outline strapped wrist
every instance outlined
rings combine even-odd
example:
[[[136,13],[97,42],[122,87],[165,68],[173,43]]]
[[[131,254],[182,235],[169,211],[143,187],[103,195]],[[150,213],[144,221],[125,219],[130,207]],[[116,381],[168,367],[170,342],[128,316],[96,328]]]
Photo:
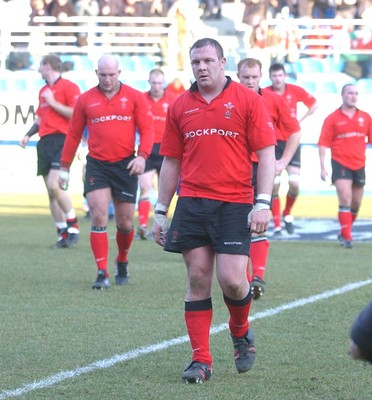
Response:
[[[256,202],[258,200],[263,200],[271,202],[271,200],[272,196],[270,194],[260,193],[262,194],[257,194],[256,198]]]
[[[155,209],[154,213],[156,214],[159,214],[166,215],[166,214],[168,210],[168,206],[167,206],[163,204],[158,202],[157,204],[156,202]]]
[[[270,210],[270,204],[262,203],[256,203],[253,207],[252,211],[254,212],[257,211],[266,210]]]

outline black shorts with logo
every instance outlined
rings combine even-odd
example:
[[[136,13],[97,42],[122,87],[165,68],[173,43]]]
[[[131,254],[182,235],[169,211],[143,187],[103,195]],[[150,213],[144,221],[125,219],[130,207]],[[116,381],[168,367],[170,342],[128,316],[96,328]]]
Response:
[[[159,154],[160,147],[160,143],[155,143],[153,146],[151,153],[146,161],[145,171],[143,172],[148,172],[154,170],[156,170],[159,175],[160,171],[164,157]]]
[[[87,155],[86,172],[84,186],[84,196],[85,194],[98,189],[107,188],[111,188],[112,197],[121,201],[135,204],[137,199],[138,177],[129,175],[129,171],[127,168],[129,162],[134,159],[134,155],[117,162],[108,162],[95,159]]]
[[[354,186],[363,187],[365,186],[365,180],[366,176],[364,167],[358,170],[352,170],[344,166],[335,160],[331,160],[332,170],[332,183],[339,179],[352,180]]]
[[[247,225],[247,217],[252,208],[251,204],[233,203],[202,198],[180,197],[177,202],[176,209],[167,236],[167,240],[163,250],[171,252],[181,253],[183,251],[210,245],[215,252],[221,254],[232,254],[249,255],[251,235],[250,231]]]
[[[61,133],[55,133],[44,136],[38,141],[37,146],[37,154],[38,158],[37,167],[37,175],[47,176],[51,169],[60,169],[60,162],[62,150],[66,137],[66,135]]]
[[[292,166],[300,168],[301,166],[301,145],[299,145],[294,155],[288,165],[288,166]],[[278,142],[277,140],[277,144],[275,147],[275,154],[276,160],[279,160],[282,156],[287,142],[279,140]]]

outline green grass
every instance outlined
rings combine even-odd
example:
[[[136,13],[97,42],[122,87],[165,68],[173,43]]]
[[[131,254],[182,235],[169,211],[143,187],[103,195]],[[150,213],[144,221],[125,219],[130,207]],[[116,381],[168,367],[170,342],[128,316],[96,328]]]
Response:
[[[90,290],[96,271],[89,244],[89,222],[81,220],[81,240],[76,248],[65,250],[49,249],[55,240],[54,228],[45,204],[27,212],[2,212],[0,233],[1,263],[0,297],[1,315],[0,399],[8,398],[4,393],[51,377],[60,372],[74,370],[102,360],[186,335],[183,317],[183,302],[186,285],[184,266],[180,256],[166,253],[151,241],[134,241],[130,256],[130,285],[99,292]],[[347,355],[349,328],[356,315],[371,300],[371,284],[359,289],[253,321],[252,325],[256,336],[257,359],[253,369],[247,374],[237,374],[233,362],[231,341],[226,330],[211,336],[211,346],[214,359],[214,372],[211,380],[203,385],[184,385],[180,378],[181,372],[190,359],[190,343],[182,343],[163,350],[139,356],[104,369],[98,369],[46,387],[37,388],[17,397],[24,399],[124,399],[128,400],[175,399],[232,399],[293,400],[318,399],[357,400],[371,398],[371,368],[353,360]],[[342,249],[335,243],[307,242],[272,242],[266,278],[268,282],[264,297],[253,304],[251,315],[354,282],[372,278],[371,263],[371,243],[356,243],[352,251]],[[218,326],[227,322],[227,313],[219,288],[215,285],[213,294],[214,316],[213,325]],[[115,224],[110,221],[110,273],[114,274],[115,242]]]

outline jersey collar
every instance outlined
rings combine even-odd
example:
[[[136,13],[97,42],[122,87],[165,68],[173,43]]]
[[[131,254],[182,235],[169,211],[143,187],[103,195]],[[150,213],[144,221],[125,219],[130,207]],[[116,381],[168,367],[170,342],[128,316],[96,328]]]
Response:
[[[198,91],[198,86],[196,81],[191,85],[190,90],[190,92],[194,92]],[[227,76],[226,77],[227,80],[225,85],[223,89],[224,90],[230,85],[232,81],[231,77]]]

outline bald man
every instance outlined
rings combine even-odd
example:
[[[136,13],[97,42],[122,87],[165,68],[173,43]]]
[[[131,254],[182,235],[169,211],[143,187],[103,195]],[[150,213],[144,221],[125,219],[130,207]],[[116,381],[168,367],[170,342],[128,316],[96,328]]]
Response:
[[[86,126],[89,132],[88,149],[84,194],[87,199],[91,215],[90,243],[98,271],[96,281],[92,284],[92,289],[105,289],[110,287],[108,267],[108,239],[107,230],[109,201],[112,197],[115,210],[117,252],[115,265],[116,269],[115,282],[118,286],[128,284],[128,255],[134,236],[133,224],[139,175],[144,172],[146,160],[151,152],[154,140],[153,118],[144,94],[120,82],[120,72],[117,58],[111,55],[106,55],[100,58],[96,72],[98,79],[98,85],[84,93],[78,99],[71,121],[67,138],[62,152],[60,176],[60,187],[67,188],[69,179],[69,169]],[[135,148],[136,129],[139,133],[140,142],[137,152]]]

